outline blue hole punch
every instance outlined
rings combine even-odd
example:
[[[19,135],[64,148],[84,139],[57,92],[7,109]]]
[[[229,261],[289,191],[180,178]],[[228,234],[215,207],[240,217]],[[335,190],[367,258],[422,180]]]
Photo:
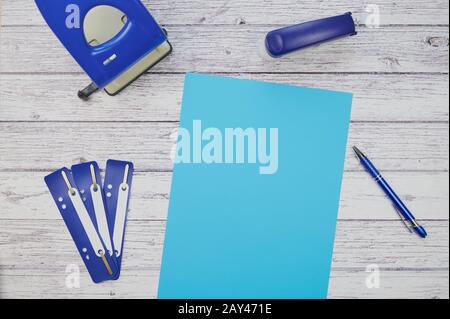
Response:
[[[79,92],[79,97],[85,99],[99,89],[104,89],[108,94],[113,95],[117,94],[150,68],[170,54],[172,47],[168,40],[165,32],[157,23],[140,0],[35,0],[40,11],[54,33],[78,63],[94,82]]]
[[[275,30],[267,34],[265,43],[266,49],[269,55],[275,58],[281,57],[292,52],[323,43],[328,41],[347,36],[352,36],[357,34],[355,24],[351,12],[345,14],[313,21],[303,23]]]

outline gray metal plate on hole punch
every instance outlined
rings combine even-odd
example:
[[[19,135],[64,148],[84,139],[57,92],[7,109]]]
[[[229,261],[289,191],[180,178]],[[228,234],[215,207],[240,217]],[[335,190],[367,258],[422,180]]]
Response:
[[[127,21],[127,15],[120,10],[111,6],[105,5],[100,5],[93,8],[86,14],[83,25],[83,29],[86,40],[91,46],[95,47],[107,42],[115,37],[124,27]]]
[[[101,5],[93,8],[88,12],[84,20],[83,29],[86,40],[93,48],[109,41],[119,34],[126,24],[128,19],[125,13],[118,9],[111,6]],[[167,40],[145,56],[117,78],[105,87],[105,91],[110,95],[115,95],[122,90],[141,75],[164,58],[172,51],[172,47]],[[105,67],[116,59],[117,55],[114,54],[103,62]],[[88,90],[88,95],[95,91]]]

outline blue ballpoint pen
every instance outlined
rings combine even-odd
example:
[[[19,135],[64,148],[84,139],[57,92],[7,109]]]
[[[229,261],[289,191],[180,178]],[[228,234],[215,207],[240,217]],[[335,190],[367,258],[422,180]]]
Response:
[[[353,149],[362,164],[380,186],[393,203],[398,212],[401,216],[408,228],[414,230],[420,237],[425,238],[427,237],[427,233],[423,227],[418,224],[415,218],[406,206],[401,200],[398,196],[393,190],[375,167],[367,157],[357,147],[353,147]]]

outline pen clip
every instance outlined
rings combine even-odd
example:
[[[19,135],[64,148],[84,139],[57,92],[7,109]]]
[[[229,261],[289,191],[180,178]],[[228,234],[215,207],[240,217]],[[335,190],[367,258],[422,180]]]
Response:
[[[411,228],[412,227],[408,225],[405,219],[402,215],[398,209],[394,204],[393,206],[395,210],[399,216],[402,222],[410,233],[414,233],[413,232]]]

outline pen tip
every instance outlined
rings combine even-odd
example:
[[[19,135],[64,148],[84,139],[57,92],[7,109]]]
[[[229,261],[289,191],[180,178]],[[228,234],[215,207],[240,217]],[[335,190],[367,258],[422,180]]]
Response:
[[[355,146],[354,145],[353,149],[355,153],[360,160],[361,160],[366,156]]]

